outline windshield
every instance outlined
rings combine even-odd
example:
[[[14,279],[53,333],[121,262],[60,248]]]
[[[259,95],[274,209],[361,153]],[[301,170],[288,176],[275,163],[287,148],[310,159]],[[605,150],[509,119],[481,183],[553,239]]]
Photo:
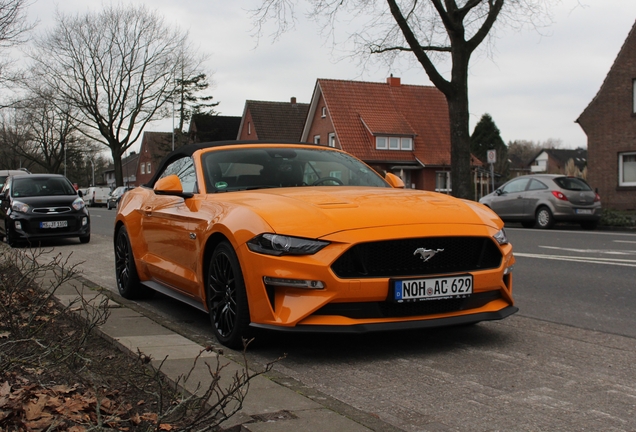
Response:
[[[203,154],[202,159],[207,190],[213,192],[265,188],[312,186],[357,186],[390,187],[376,172],[355,158],[347,154],[334,151],[291,148],[270,148],[266,147],[211,151]]]
[[[19,197],[65,195],[77,195],[77,193],[70,182],[65,177],[32,177],[31,176],[24,178],[15,178],[12,187],[12,197]]]

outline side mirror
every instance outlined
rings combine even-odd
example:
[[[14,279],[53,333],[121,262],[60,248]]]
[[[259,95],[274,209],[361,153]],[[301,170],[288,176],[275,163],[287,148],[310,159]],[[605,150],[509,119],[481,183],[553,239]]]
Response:
[[[193,193],[184,193],[183,190],[182,184],[178,176],[174,174],[164,177],[159,179],[155,184],[153,188],[156,194],[165,195],[170,195],[179,196],[185,198],[191,198],[193,195]]]
[[[79,197],[82,198],[83,196],[83,194],[81,190],[78,190],[77,192]]]
[[[385,178],[386,181],[394,188],[403,188],[405,187],[404,183],[401,178],[396,175],[392,173],[387,172]]]
[[[502,189],[496,189],[495,192],[495,194],[499,196],[503,194],[503,193]]]
[[[159,179],[155,184],[153,188],[154,191],[160,193],[176,193],[178,194],[183,192],[181,181],[177,175],[173,174]]]

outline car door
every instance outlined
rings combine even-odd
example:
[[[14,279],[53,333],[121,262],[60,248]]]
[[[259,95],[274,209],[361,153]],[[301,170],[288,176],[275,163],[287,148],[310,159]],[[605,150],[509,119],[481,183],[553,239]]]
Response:
[[[200,242],[197,235],[206,226],[209,216],[199,211],[200,206],[196,202],[202,199],[197,193],[196,175],[192,159],[188,157],[176,161],[166,167],[160,178],[174,173],[180,178],[184,192],[195,192],[195,197],[186,199],[178,196],[150,192],[141,207],[141,215],[140,234],[146,245],[147,251],[145,262],[154,279],[172,287],[193,298],[201,298],[198,288],[200,281],[198,266],[201,257]]]
[[[524,192],[522,197],[523,207],[523,214],[525,214],[528,219],[534,219],[536,210],[540,201],[545,201],[550,193],[549,187],[544,183],[537,179],[531,179],[525,193]]]
[[[500,189],[500,193],[494,197],[491,203],[491,208],[503,219],[518,219],[523,217],[524,203],[524,194],[530,178],[521,178],[515,179],[507,183]]]

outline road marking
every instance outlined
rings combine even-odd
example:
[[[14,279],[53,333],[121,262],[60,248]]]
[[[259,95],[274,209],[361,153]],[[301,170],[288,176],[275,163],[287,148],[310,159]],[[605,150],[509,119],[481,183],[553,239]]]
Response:
[[[621,266],[636,267],[636,260],[633,260],[602,258],[580,257],[538,254],[531,254],[514,252],[514,257],[523,257],[543,259],[552,260],[565,261],[589,263]]]
[[[539,248],[559,250],[571,252],[584,253],[595,253],[613,255],[636,255],[636,251],[622,250],[608,250],[586,249],[565,248],[550,246],[541,246],[540,244]]]
[[[636,244],[636,241],[619,240],[613,240],[613,242],[621,243],[625,243]]]

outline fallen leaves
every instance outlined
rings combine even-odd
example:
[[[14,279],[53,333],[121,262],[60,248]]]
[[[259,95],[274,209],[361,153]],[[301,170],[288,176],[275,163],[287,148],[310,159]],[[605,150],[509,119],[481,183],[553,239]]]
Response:
[[[0,382],[0,430],[9,425],[16,430],[33,431],[53,430],[75,432],[81,432],[100,423],[114,429],[125,430],[143,423],[156,424],[158,418],[156,413],[150,412],[137,413],[131,404],[120,400],[116,390],[97,395],[92,389],[87,389],[79,385],[56,385],[45,387],[22,380],[16,380],[12,384],[7,381]],[[163,423],[158,429],[168,431],[174,430],[173,426]],[[141,400],[136,406],[145,405]]]

